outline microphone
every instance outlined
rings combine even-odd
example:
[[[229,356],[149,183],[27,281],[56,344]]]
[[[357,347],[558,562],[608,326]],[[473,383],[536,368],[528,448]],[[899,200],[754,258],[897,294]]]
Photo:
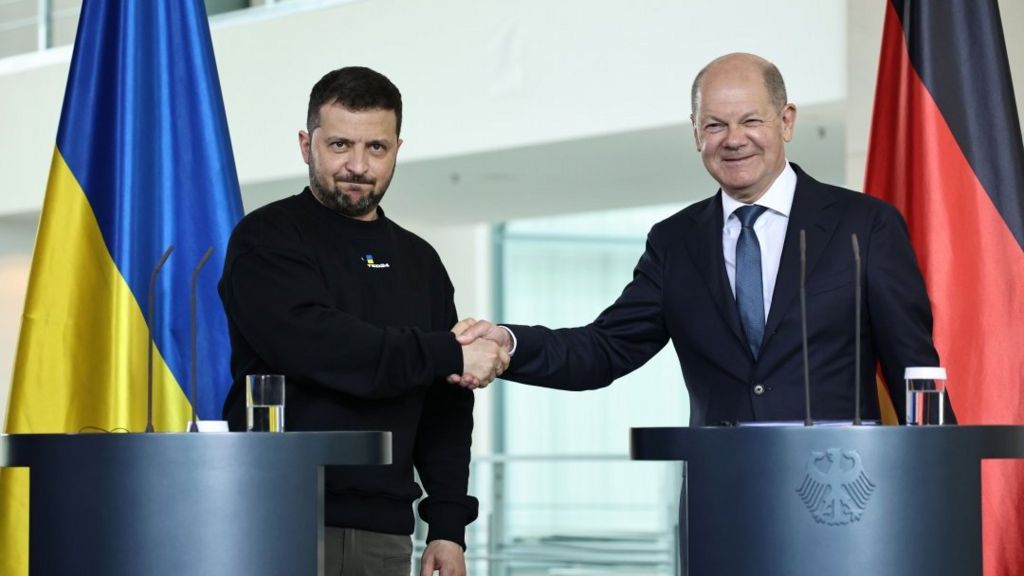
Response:
[[[191,309],[190,307],[191,321],[191,394],[190,398],[191,408],[191,422],[189,428],[189,432],[199,432],[196,415],[197,387],[197,350],[196,337],[197,331],[196,327],[197,301],[196,289],[198,276],[200,271],[210,258],[213,252],[213,247],[211,244],[205,252],[193,271],[191,279],[191,289],[190,293]]]
[[[861,425],[861,304],[861,261],[857,234],[853,233],[851,236],[852,247],[855,264],[855,408],[853,425]]]
[[[153,379],[153,353],[154,343],[153,330],[155,323],[154,298],[155,290],[155,282],[158,274],[164,264],[174,249],[174,245],[170,244],[167,248],[152,271],[150,277],[148,297],[148,323],[149,333],[147,398],[147,423],[145,432],[149,433],[154,432],[152,411]]]
[[[805,400],[805,426],[813,426],[813,422],[811,416],[810,393],[809,365],[808,348],[807,321],[806,298],[806,235],[805,230],[800,229],[800,294],[802,337],[803,357]]]

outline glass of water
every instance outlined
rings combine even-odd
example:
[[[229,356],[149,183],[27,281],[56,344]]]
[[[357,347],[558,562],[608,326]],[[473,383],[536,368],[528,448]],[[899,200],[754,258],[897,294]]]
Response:
[[[254,432],[284,432],[285,404],[285,376],[276,374],[254,374],[247,376],[246,398],[247,416],[247,430]]]
[[[934,425],[945,425],[946,369],[939,367],[908,367],[905,371],[906,395],[906,423],[911,426]]]

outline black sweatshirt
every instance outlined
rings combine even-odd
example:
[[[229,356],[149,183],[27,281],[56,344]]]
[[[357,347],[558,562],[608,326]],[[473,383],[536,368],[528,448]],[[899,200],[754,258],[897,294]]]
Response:
[[[232,430],[245,430],[245,375],[259,373],[286,374],[286,430],[392,430],[393,465],[328,467],[325,476],[325,524],[401,535],[413,533],[412,502],[422,494],[412,475],[414,464],[429,496],[419,506],[420,515],[430,526],[427,540],[444,539],[464,544],[465,526],[477,517],[477,500],[467,495],[474,394],[444,381],[447,375],[462,372],[462,351],[449,329],[457,322],[452,285],[437,254],[428,243],[390,221],[380,209],[376,221],[365,222],[342,216],[319,204],[308,188],[300,194],[270,204],[247,215],[231,235],[219,290],[227,315],[232,346],[231,367],[234,381],[223,410]]]

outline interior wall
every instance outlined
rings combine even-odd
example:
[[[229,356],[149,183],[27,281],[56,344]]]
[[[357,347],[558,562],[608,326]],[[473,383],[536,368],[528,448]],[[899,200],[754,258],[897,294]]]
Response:
[[[295,10],[304,4],[286,3],[215,19],[212,34],[240,182],[243,186],[304,176],[296,145],[297,132],[304,124],[309,87],[326,71],[345,65],[364,64],[386,72],[403,91],[406,115],[402,156],[407,162],[575,139],[687,122],[689,83],[700,67],[716,55],[737,50],[758,52],[778,63],[787,74],[794,99],[807,105],[844,99],[845,6],[842,2],[787,0],[786,11],[759,0],[736,0],[725,5],[696,0],[647,0],[640,11],[630,2],[601,2],[599,10],[588,0],[431,0],[368,0],[360,2],[318,2],[305,4],[317,9]],[[5,184],[15,193],[0,195],[0,214],[39,210],[70,60],[70,49],[0,60],[0,110],[5,110],[0,152]],[[801,34],[801,43],[778,40],[799,30],[816,30],[816,35]],[[747,17],[728,23],[728,36],[722,34],[722,21],[739,12]]]
[[[32,249],[35,235],[36,223],[35,218],[6,218],[0,226],[0,422],[5,421],[9,390],[22,314],[30,269]]]

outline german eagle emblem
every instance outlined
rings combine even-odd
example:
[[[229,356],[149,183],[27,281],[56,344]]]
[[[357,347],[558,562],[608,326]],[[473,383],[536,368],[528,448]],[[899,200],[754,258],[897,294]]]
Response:
[[[871,496],[876,487],[867,476],[863,468],[860,455],[854,450],[846,451],[836,448],[829,448],[823,452],[812,452],[807,464],[807,472],[802,484],[796,491],[799,496],[817,522],[833,526],[844,525],[860,520]]]

